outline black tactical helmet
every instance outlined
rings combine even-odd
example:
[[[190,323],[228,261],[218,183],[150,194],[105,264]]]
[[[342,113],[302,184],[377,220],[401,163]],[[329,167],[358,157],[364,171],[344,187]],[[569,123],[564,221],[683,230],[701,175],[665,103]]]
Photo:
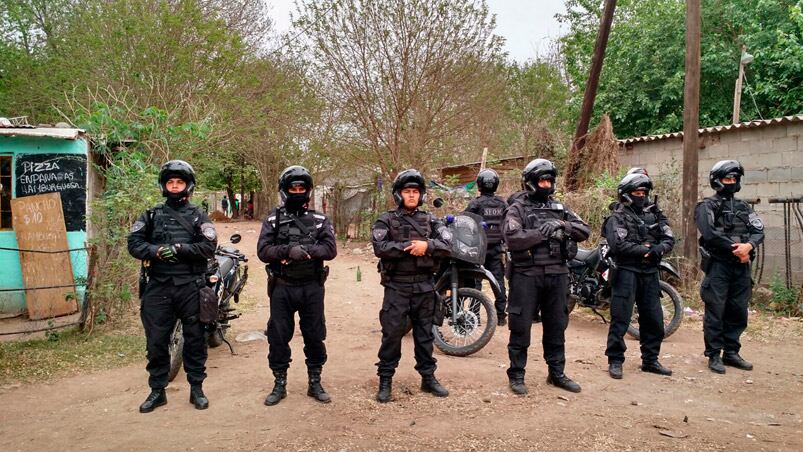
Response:
[[[393,197],[399,207],[403,206],[403,199],[400,192],[405,188],[409,188],[413,187],[419,189],[420,195],[418,206],[422,205],[426,200],[426,183],[424,178],[420,172],[414,169],[408,169],[399,173],[396,177],[393,184]]]
[[[626,175],[620,182],[617,190],[619,199],[624,202],[629,204],[633,201],[630,195],[631,192],[638,190],[644,190],[647,196],[654,186],[648,175],[637,173]]]
[[[736,186],[734,191],[739,191],[741,177],[744,176],[744,168],[737,160],[722,160],[715,164],[710,171],[709,176],[709,181],[710,185],[715,191],[719,192],[724,189],[724,184],[722,184],[721,179],[730,176],[736,177]]]
[[[555,180],[558,174],[557,169],[551,161],[544,159],[534,159],[526,165],[522,173],[522,189],[533,192],[538,191],[538,181],[545,179],[552,181],[552,187],[549,193],[550,194],[554,193],[555,187]]]
[[[278,188],[282,202],[286,203],[289,193],[290,186],[302,184],[305,189],[306,201],[309,202],[311,195],[311,191],[313,187],[313,180],[311,175],[307,169],[298,165],[290,166],[283,170],[279,178]]]
[[[485,169],[479,172],[476,182],[478,188],[481,193],[486,193],[493,194],[497,190],[500,180],[498,174],[492,169]]]
[[[642,174],[648,176],[649,176],[648,172],[647,172],[646,168],[640,167],[634,167],[629,170],[628,169],[627,175],[634,174]]]
[[[165,198],[169,196],[166,186],[167,181],[172,178],[178,178],[184,181],[188,185],[183,192],[181,192],[182,197],[187,197],[192,195],[196,184],[195,174],[191,165],[185,161],[179,160],[172,160],[163,164],[160,170],[159,177],[159,184],[162,190],[162,194]]]

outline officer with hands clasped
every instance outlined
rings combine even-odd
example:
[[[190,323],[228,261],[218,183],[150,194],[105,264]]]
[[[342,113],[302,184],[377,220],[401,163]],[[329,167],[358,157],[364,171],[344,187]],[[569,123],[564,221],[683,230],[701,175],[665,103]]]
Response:
[[[662,256],[670,252],[674,244],[673,234],[665,217],[645,208],[649,194],[653,187],[651,179],[645,173],[631,172],[622,179],[618,186],[619,203],[603,224],[602,231],[609,247],[608,256],[613,259],[611,307],[611,317],[606,352],[609,362],[609,374],[612,378],[621,379],[623,375],[622,365],[625,359],[626,346],[624,336],[630,323],[634,304],[638,305],[642,371],[671,376],[672,371],[659,364],[658,358],[664,334],[663,312],[660,302],[660,283],[658,269]]]
[[[482,217],[486,226],[487,250],[485,261],[483,266],[492,273],[499,284],[501,292],[500,296],[494,301],[497,313],[498,325],[506,325],[506,306],[507,302],[503,262],[502,263],[503,247],[502,221],[507,204],[505,200],[495,194],[500,182],[498,174],[493,169],[485,169],[480,172],[476,181],[480,196],[471,201],[465,210],[478,215]]]
[[[506,213],[503,228],[504,239],[511,254],[512,265],[508,311],[510,335],[508,347],[510,366],[507,371],[511,390],[516,394],[522,395],[528,393],[524,380],[533,319],[539,311],[543,325],[543,341],[544,358],[548,367],[547,383],[572,392],[580,392],[580,386],[565,375],[565,330],[568,324],[568,310],[566,302],[568,279],[567,260],[573,258],[577,251],[576,243],[587,239],[590,231],[587,224],[563,204],[553,199],[557,174],[557,170],[551,161],[536,158],[526,166],[522,174],[522,185],[527,194],[511,198],[512,202]]]
[[[392,397],[392,379],[401,357],[401,345],[409,317],[412,322],[416,369],[422,377],[421,390],[445,398],[449,393],[435,378],[436,360],[433,356],[433,318],[435,314],[437,296],[434,291],[434,274],[438,265],[437,258],[449,256],[451,241],[451,233],[443,224],[429,213],[418,209],[426,199],[426,186],[424,178],[417,170],[409,169],[398,174],[393,183],[393,195],[398,207],[381,215],[372,228],[372,243],[375,255],[380,258],[379,269],[384,290],[383,304],[379,316],[382,332],[382,340],[378,355],[379,388],[375,398],[381,403],[389,402]]]
[[[726,372],[725,365],[744,370],[753,370],[753,365],[738,355],[741,348],[740,337],[748,324],[748,306],[752,293],[751,261],[755,254],[755,248],[764,241],[764,226],[760,218],[746,202],[734,198],[740,188],[744,170],[741,164],[734,160],[723,160],[714,165],[709,174],[709,183],[716,193],[697,204],[695,212],[695,221],[700,233],[700,248],[703,270],[706,274],[701,287],[701,297],[705,305],[704,327],[705,354],[709,359],[709,367],[713,372],[722,374]]]
[[[309,172],[302,166],[290,166],[281,173],[278,188],[283,205],[277,208],[264,220],[257,246],[257,255],[265,263],[269,275],[268,294],[270,301],[270,315],[267,326],[269,349],[268,360],[275,379],[274,387],[263,403],[269,406],[277,404],[286,397],[287,372],[291,359],[290,341],[294,332],[294,316],[298,311],[308,374],[308,388],[307,395],[323,403],[331,402],[331,398],[321,385],[321,371],[327,359],[325,343],[326,333],[324,310],[324,284],[328,274],[328,267],[324,267],[323,261],[334,259],[337,254],[334,230],[328,218],[308,208],[314,181]]]
[[[205,213],[189,201],[195,187],[195,175],[191,166],[182,160],[172,160],[162,165],[159,176],[159,184],[166,201],[143,213],[133,225],[128,238],[128,250],[132,256],[143,261],[143,279],[141,286],[141,317],[146,336],[150,394],[138,410],[145,414],[167,403],[165,391],[170,365],[169,346],[171,334],[178,318],[182,321],[184,343],[183,352],[183,364],[190,386],[190,402],[198,409],[207,409],[209,402],[201,387],[206,375],[207,344],[204,325],[200,323],[200,289],[204,287],[208,259],[212,258],[217,245],[217,236],[213,225]]]

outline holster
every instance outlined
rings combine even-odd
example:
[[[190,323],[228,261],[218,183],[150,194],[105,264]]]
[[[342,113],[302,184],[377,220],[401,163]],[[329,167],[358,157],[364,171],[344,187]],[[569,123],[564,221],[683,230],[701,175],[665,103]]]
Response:
[[[325,266],[321,269],[320,274],[320,282],[321,286],[323,286],[327,280],[329,275],[330,270],[329,266]]]
[[[138,289],[139,297],[142,298],[145,292],[148,282],[148,270],[144,260],[141,265],[139,279]]]
[[[700,262],[700,267],[703,272],[707,274],[710,270],[712,265],[712,257],[709,251],[703,246],[699,246]]]
[[[444,300],[438,292],[433,292],[435,305],[434,304],[433,319],[433,324],[437,326],[442,326],[444,322],[445,312]]]
[[[269,267],[267,264],[265,267],[267,273],[268,283],[267,287],[268,289],[268,296],[271,297],[276,284],[276,276]]]
[[[200,312],[199,316],[201,323],[208,324],[214,324],[218,319],[219,312],[218,311],[218,301],[217,296],[212,288],[207,286],[205,286],[200,289]]]

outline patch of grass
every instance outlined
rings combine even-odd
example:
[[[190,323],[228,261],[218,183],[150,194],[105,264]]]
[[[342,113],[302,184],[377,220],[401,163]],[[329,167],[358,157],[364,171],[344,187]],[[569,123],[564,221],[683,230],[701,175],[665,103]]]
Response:
[[[140,361],[145,358],[145,335],[133,335],[98,331],[88,336],[76,330],[71,330],[49,335],[43,339],[15,342],[0,342],[0,386],[12,383],[29,383],[43,381],[78,372],[114,368]]]

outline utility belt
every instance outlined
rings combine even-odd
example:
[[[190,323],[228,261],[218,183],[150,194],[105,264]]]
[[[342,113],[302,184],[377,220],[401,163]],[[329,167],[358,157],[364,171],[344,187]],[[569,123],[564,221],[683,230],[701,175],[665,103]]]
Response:
[[[575,242],[571,253],[568,241],[563,243],[551,240],[548,246],[548,253],[538,252],[538,248],[544,245],[526,250],[511,251],[510,254],[512,265],[517,267],[532,266],[538,265],[542,266],[553,265],[564,265],[571,258],[577,255],[577,247]]]
[[[381,276],[383,282],[415,283],[425,282],[432,281],[433,277],[431,274],[393,274],[383,273]]]
[[[323,266],[321,261],[309,262],[315,266],[307,268],[293,268],[289,265],[282,265],[275,267],[271,264],[266,265],[265,268],[268,275],[269,292],[272,292],[272,285],[279,284],[294,286],[298,286],[317,281],[319,284],[324,285],[329,275],[330,270],[328,266]]]
[[[138,285],[139,298],[141,298],[144,294],[151,277],[152,272],[165,277],[175,276],[198,275],[201,279],[205,280],[204,276],[207,272],[207,264],[169,264],[173,266],[168,268],[172,271],[164,271],[166,267],[161,265],[155,269],[153,261],[143,260],[141,264]],[[181,269],[187,269],[192,271],[176,271]],[[175,268],[178,265],[182,265],[180,269]]]

